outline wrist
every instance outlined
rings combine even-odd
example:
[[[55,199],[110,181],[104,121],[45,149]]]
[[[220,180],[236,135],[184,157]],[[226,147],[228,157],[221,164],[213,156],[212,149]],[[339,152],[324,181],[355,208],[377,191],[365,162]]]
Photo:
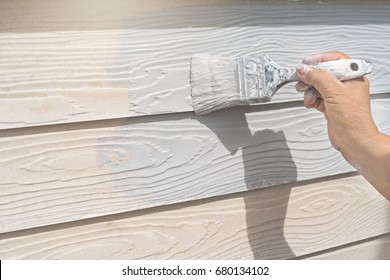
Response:
[[[366,133],[357,135],[351,135],[348,140],[341,143],[339,149],[344,158],[355,168],[361,173],[366,169],[366,165],[372,164],[371,160],[374,158],[377,152],[376,150],[378,145],[381,141],[383,134],[379,132],[375,125],[375,129],[370,131],[366,131]]]
[[[390,136],[380,133],[376,136],[358,144],[362,146],[352,145],[344,145],[340,150],[349,163],[356,168],[359,173],[364,176],[366,180],[372,184],[382,195],[390,201]]]

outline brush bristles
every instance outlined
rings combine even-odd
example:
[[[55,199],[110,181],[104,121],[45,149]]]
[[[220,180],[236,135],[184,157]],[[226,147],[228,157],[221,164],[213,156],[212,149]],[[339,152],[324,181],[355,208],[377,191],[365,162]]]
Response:
[[[239,91],[239,84],[237,70],[237,60],[232,58],[223,58],[216,56],[196,56],[191,59],[191,75],[190,79],[191,83],[191,91],[193,106],[197,115],[203,115],[219,109],[235,106],[240,104]]]

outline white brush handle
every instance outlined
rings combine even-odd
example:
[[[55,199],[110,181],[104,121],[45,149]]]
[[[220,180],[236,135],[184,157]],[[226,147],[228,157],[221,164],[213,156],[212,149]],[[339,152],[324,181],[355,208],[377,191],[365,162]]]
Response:
[[[366,60],[354,59],[347,59],[343,60],[337,60],[324,62],[309,66],[313,67],[320,68],[324,69],[330,73],[335,77],[341,81],[354,79],[357,78],[362,77],[372,72],[373,66],[371,62]],[[296,69],[286,69],[289,73],[287,76],[287,82],[294,82],[299,80],[296,74]]]

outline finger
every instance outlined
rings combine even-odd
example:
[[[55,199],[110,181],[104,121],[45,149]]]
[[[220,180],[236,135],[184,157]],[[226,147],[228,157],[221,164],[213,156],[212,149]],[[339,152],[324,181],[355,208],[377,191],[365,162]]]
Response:
[[[315,103],[320,96],[319,92],[314,88],[311,88],[311,89],[305,92],[304,95],[304,106],[308,108],[313,108]]]
[[[344,59],[348,59],[351,58],[347,55],[341,52],[335,51],[331,52],[325,52],[316,54],[307,58],[303,59],[302,63],[311,65],[327,61]]]
[[[302,64],[297,68],[296,73],[299,79],[300,80],[307,84],[313,85],[321,94],[323,98],[327,98],[331,95],[341,92],[344,87],[341,81],[340,81],[331,74],[322,68],[318,68]]]
[[[314,86],[301,82],[299,82],[295,85],[295,89],[299,92],[305,92]]]
[[[305,91],[304,100],[304,106],[307,108],[313,108],[323,113],[325,112],[325,105],[324,101],[321,97],[320,93],[314,88],[312,88],[312,89],[306,92]]]
[[[325,112],[325,103],[323,99],[322,98],[318,98],[315,104],[314,103],[314,108],[320,112],[323,113]]]

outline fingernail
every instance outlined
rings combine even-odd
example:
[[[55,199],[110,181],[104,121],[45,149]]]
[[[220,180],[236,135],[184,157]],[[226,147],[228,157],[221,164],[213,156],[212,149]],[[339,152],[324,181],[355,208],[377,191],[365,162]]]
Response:
[[[301,64],[298,68],[297,70],[298,74],[302,75],[302,76],[307,74],[310,70],[310,67],[309,66],[305,64]]]
[[[307,57],[303,59],[302,62],[304,64],[313,64],[312,57]]]
[[[304,84],[300,84],[298,83],[296,87],[296,90],[299,92],[305,92],[312,86]]]
[[[316,102],[317,98],[317,96],[315,90],[311,89],[307,91],[306,91],[304,95],[304,99],[305,99],[307,104],[310,105],[314,104]]]
[[[316,99],[317,95],[316,97],[316,92],[314,88],[312,88],[308,90],[303,94],[306,96],[311,97],[315,97]]]

